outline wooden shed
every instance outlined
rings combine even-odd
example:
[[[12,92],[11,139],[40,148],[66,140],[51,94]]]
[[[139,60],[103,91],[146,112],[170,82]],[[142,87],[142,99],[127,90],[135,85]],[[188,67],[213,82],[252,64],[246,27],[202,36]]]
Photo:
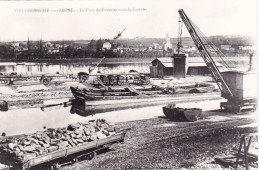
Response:
[[[150,66],[150,74],[151,72],[150,76],[153,78],[163,78],[165,76],[173,76],[173,65],[172,58],[158,58],[154,59],[151,63],[152,63],[152,66]]]

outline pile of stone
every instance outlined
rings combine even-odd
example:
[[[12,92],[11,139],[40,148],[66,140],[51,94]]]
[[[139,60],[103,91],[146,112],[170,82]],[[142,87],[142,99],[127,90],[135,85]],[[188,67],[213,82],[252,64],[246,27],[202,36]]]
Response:
[[[116,133],[115,128],[110,125],[103,119],[99,119],[97,120],[92,120],[88,122],[84,123],[71,124],[66,128],[48,129],[45,131],[39,131],[30,135],[18,138],[12,139],[9,143],[5,145],[2,149],[11,156],[15,156],[16,159],[20,161],[24,161],[32,159],[38,156],[57,151],[83,144],[100,139],[102,139],[112,135]]]

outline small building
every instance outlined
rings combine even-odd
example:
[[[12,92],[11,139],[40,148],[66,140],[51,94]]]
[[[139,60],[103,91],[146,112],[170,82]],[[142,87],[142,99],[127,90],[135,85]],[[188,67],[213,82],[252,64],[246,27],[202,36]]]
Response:
[[[60,52],[59,48],[58,48],[50,47],[52,48],[47,48],[47,51],[49,54],[58,53]]]
[[[154,59],[151,63],[152,63],[152,66],[150,66],[150,76],[153,78],[157,78],[155,77],[162,78],[165,76],[169,76],[173,75],[173,65],[172,58],[158,58]]]
[[[193,52],[197,50],[195,46],[188,46],[187,48],[183,48],[183,51],[188,52]]]
[[[162,46],[161,45],[157,43],[153,43],[152,45],[154,50],[161,50],[162,48]]]
[[[149,51],[152,51],[153,50],[153,46],[150,45],[148,48]]]
[[[135,52],[142,52],[147,51],[147,48],[143,46],[138,46],[140,47],[132,47],[131,50]]]
[[[256,48],[256,46],[239,46],[240,51],[241,50],[248,51],[254,51]]]
[[[222,45],[220,46],[221,50],[230,50],[231,46],[232,45]]]
[[[54,45],[50,42],[45,42],[44,45],[46,47],[52,47]]]
[[[112,46],[111,43],[107,42],[106,41],[103,45],[103,49],[106,50],[110,50]]]
[[[113,52],[117,52],[122,54],[123,53],[127,51],[130,51],[131,49],[123,46],[123,45],[119,46],[117,48],[113,49]]]
[[[14,42],[11,44],[13,48],[14,46],[15,48],[19,47],[20,43],[19,45],[19,42]]]
[[[175,77],[174,69],[174,65],[173,58],[167,57],[169,58],[157,58],[151,61],[152,65],[151,67],[150,65],[150,76],[153,78],[162,78],[165,76],[173,76]],[[187,68],[184,69],[186,73],[186,75],[190,76],[201,75],[206,75],[210,74],[210,73],[205,63],[201,57],[187,57],[186,66]],[[222,65],[220,63],[216,62],[217,67],[222,67]]]

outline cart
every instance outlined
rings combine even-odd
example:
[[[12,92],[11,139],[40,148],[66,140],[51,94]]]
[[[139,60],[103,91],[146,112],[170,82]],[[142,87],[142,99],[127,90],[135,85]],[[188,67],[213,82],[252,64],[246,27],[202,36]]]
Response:
[[[29,169],[36,166],[40,166],[44,164],[52,169],[58,169],[62,166],[76,162],[79,158],[84,157],[91,159],[96,156],[97,152],[98,151],[102,149],[107,148],[111,145],[115,143],[124,142],[124,138],[127,130],[123,130],[121,131],[104,139],[100,139],[86,143],[73,147],[62,150],[60,150],[43,155],[37,157],[23,162],[19,165],[17,165],[23,169],[23,170],[28,169]],[[62,163],[59,162],[64,162]]]

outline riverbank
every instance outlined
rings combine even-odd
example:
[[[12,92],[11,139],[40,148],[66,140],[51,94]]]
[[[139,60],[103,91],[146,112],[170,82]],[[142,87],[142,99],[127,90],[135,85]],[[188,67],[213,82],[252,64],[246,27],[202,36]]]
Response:
[[[240,134],[251,132],[257,132],[257,124],[255,120],[256,114],[248,112],[241,115],[237,115],[215,111],[204,111],[205,118],[196,122],[191,123],[183,122],[172,122],[165,118],[164,115],[150,119],[132,121],[128,122],[116,123],[117,127],[122,128],[132,128],[127,133],[124,144],[115,144],[106,152],[102,152],[97,155],[95,159],[91,160],[83,160],[77,163],[63,167],[62,170],[77,169],[182,169],[180,170],[189,169],[199,170],[204,169],[236,169],[231,167],[224,167],[216,163],[214,159],[218,156],[226,156],[235,152],[231,149],[239,148]],[[258,145],[255,137],[252,141],[251,150]],[[257,169],[257,163],[249,163],[250,169]],[[238,169],[245,169],[240,165]]]

